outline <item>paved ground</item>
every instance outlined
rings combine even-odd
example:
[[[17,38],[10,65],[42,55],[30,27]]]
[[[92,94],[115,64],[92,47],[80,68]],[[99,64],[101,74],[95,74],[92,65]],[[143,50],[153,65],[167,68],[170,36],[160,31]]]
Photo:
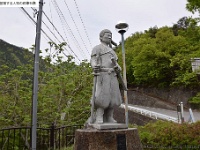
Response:
[[[135,106],[139,108],[141,108],[151,111],[163,114],[174,117],[178,118],[176,117],[178,117],[177,112],[177,111],[170,110],[157,108],[153,108],[149,107],[134,105]],[[200,121],[200,112],[194,111],[193,112],[193,113],[195,121]],[[186,122],[188,121],[190,116],[189,111],[190,110],[184,110],[184,118]]]

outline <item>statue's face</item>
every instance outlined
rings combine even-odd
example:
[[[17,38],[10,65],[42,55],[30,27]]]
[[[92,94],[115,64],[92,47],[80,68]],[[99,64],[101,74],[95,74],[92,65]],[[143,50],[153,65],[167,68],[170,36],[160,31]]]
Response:
[[[110,33],[104,33],[104,34],[101,40],[103,42],[106,44],[110,44],[112,39],[112,34]]]

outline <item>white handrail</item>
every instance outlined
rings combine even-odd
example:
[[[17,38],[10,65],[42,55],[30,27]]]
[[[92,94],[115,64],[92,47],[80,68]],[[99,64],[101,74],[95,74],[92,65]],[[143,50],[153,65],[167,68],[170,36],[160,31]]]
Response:
[[[128,109],[128,110],[138,113],[142,115],[150,117],[156,119],[160,119],[174,122],[178,123],[178,119],[177,118],[166,115],[152,111],[147,110],[142,108],[134,107],[136,106],[130,106],[129,104]],[[120,107],[125,109],[125,105],[123,104],[121,104]]]

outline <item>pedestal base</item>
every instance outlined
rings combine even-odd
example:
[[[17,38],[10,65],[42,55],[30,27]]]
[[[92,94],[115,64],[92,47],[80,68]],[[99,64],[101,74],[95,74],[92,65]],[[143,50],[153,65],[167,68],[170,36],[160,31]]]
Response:
[[[94,128],[92,129],[106,130],[111,129],[109,130],[118,129],[125,129],[129,128],[125,125],[127,124],[113,123],[105,123],[101,124],[91,124],[87,126],[91,129]]]
[[[142,145],[139,138],[138,131],[136,128],[128,128],[130,129],[125,129],[107,130],[87,129],[80,129],[76,130],[75,135],[75,139],[74,150],[142,150]]]

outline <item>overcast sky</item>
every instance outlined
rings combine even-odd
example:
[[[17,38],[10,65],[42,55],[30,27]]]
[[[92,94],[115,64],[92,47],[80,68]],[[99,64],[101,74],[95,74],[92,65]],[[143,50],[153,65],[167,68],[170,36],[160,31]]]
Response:
[[[59,18],[54,0],[44,0],[45,3],[43,9],[65,40],[76,54],[80,60],[85,59],[89,59],[92,48],[99,43],[99,32],[104,29],[108,29],[112,31],[113,35],[113,40],[119,43],[121,38],[115,29],[116,23],[121,20],[126,21],[129,25],[129,29],[125,34],[125,38],[138,31],[141,32],[155,26],[159,27],[166,26],[171,26],[184,16],[192,16],[192,13],[188,12],[185,7],[186,7],[187,0],[57,0],[57,3],[62,13]],[[35,43],[35,26],[20,8],[0,8],[0,38],[10,43],[20,47],[29,48]],[[56,31],[48,21],[46,17],[43,14],[43,20],[60,41],[63,41]],[[41,44],[41,49],[49,48],[48,41],[48,38],[42,33]],[[49,37],[56,42],[58,41],[42,23],[42,27]],[[26,11],[33,17],[33,11],[31,8],[25,7]],[[69,50],[64,53],[69,54],[74,54]],[[72,15],[73,21],[71,18]],[[36,18],[34,18],[35,22]]]

